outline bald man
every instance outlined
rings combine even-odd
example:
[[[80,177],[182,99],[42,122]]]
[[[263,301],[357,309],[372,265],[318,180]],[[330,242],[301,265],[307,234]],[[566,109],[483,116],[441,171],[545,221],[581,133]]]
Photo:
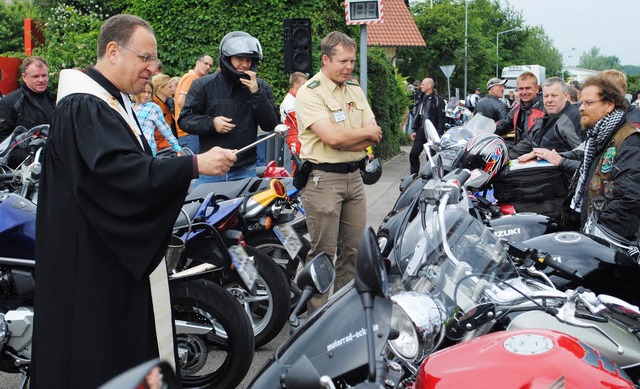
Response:
[[[434,81],[430,78],[424,78],[420,87],[422,91],[418,105],[416,116],[412,129],[414,131],[412,135],[414,142],[409,156],[410,168],[411,174],[418,174],[420,169],[420,155],[423,150],[423,146],[427,139],[424,133],[424,126],[425,120],[430,120],[440,135],[444,133],[445,119],[445,101],[434,92]]]

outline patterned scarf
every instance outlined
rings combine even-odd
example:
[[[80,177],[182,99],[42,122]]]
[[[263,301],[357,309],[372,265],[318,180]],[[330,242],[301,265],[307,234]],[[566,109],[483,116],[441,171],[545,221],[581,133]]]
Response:
[[[571,201],[571,208],[578,212],[581,211],[583,196],[585,189],[585,182],[589,171],[594,160],[595,155],[602,151],[606,142],[621,122],[625,120],[625,112],[621,110],[616,109],[600,120],[591,128],[587,130],[587,138],[585,146],[583,162],[580,167],[579,172],[579,178],[574,195]]]

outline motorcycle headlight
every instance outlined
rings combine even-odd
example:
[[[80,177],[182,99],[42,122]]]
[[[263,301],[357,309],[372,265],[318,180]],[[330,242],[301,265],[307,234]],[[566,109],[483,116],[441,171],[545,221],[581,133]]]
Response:
[[[425,293],[413,292],[405,292],[391,297],[394,302],[392,311],[391,326],[399,332],[399,336],[395,339],[389,341],[389,345],[395,355],[406,361],[412,363],[419,363],[437,347],[439,337],[443,328],[444,311],[440,303]]]

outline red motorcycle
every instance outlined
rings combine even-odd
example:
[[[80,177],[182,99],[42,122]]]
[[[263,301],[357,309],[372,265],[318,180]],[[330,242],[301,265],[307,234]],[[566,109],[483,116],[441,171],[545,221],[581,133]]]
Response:
[[[417,374],[413,389],[436,389],[473,387],[477,389],[487,388],[592,388],[596,387],[611,388],[634,388],[633,383],[627,374],[596,350],[575,338],[559,332],[539,329],[530,329],[515,331],[504,331],[483,336],[445,349],[430,356],[424,361]]]

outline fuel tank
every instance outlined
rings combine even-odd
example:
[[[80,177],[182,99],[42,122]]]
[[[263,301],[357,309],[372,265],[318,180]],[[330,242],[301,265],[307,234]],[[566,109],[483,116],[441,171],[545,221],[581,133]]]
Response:
[[[5,257],[28,259],[35,259],[36,207],[32,202],[16,194],[10,193],[2,193],[0,196],[0,256]]]
[[[537,329],[505,331],[482,336],[445,349],[433,354],[425,360],[419,369],[413,389],[473,388],[477,389],[492,388],[591,388],[597,383],[598,387],[617,388],[633,388],[632,382],[628,375],[607,358],[591,347],[571,336],[553,331]]]
[[[555,286],[560,290],[573,289],[582,286],[598,294],[608,294],[622,299],[637,306],[640,302],[637,284],[640,279],[640,265],[629,256],[612,248],[606,240],[593,236],[571,231],[565,231],[540,236],[521,242],[527,246],[547,253],[570,268],[578,270],[584,279],[568,279],[564,274],[550,268],[542,270],[548,275]]]
[[[560,231],[561,227],[559,223],[552,218],[539,214],[526,212],[508,215],[489,220],[489,226],[498,238],[506,239],[508,241],[519,242],[546,234]]]

